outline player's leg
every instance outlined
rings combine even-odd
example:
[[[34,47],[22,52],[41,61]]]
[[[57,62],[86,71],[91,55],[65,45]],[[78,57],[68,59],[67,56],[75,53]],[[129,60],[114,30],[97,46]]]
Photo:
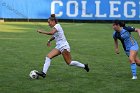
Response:
[[[131,71],[133,76],[132,79],[137,79],[136,70],[136,66],[137,68],[135,60],[136,59],[137,51],[133,50],[130,50],[129,60],[131,65]]]
[[[66,50],[68,49],[64,49],[62,53],[64,59],[67,64],[71,66],[76,66],[77,67],[84,68],[88,73],[89,71],[89,69],[87,64],[83,64],[77,61],[72,61],[71,59],[71,55],[69,51]]]
[[[135,63],[136,61],[137,66],[140,66],[140,60],[138,56],[138,53],[135,59]]]
[[[58,49],[54,49],[49,53],[48,54],[46,58],[45,57],[45,62],[43,67],[43,71],[38,73],[36,73],[44,78],[45,78],[45,77],[51,62],[51,59],[61,54],[61,53]]]
[[[51,59],[61,54],[61,53],[58,49],[54,48],[50,53],[48,53],[47,57],[46,57],[43,69],[43,71],[46,75],[48,69],[50,65]]]

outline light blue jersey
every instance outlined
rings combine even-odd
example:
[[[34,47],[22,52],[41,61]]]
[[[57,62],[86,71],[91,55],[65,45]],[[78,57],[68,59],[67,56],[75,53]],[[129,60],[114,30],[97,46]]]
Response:
[[[114,30],[113,37],[115,39],[119,39],[121,42],[123,46],[125,53],[126,51],[127,56],[128,56],[131,54],[129,53],[131,49],[132,50],[138,51],[138,47],[139,48],[137,43],[135,39],[131,36],[131,33],[124,29],[121,29],[123,30],[119,32],[115,31]]]

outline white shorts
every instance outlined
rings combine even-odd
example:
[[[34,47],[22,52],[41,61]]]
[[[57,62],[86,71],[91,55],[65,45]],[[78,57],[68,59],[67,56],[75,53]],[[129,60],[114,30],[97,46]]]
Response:
[[[69,53],[70,51],[70,46],[67,44],[63,45],[58,45],[54,48],[58,49],[61,53],[66,49]]]

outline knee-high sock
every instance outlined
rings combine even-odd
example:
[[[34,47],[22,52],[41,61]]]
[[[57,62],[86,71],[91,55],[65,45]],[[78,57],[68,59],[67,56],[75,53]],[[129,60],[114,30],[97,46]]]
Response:
[[[43,72],[46,74],[50,65],[51,59],[47,57],[46,56],[45,62],[43,68]]]
[[[85,65],[77,61],[70,61],[72,62],[68,65],[73,66],[74,66],[82,68],[85,68]]]
[[[131,66],[131,71],[133,76],[136,76],[136,63],[132,63]]]

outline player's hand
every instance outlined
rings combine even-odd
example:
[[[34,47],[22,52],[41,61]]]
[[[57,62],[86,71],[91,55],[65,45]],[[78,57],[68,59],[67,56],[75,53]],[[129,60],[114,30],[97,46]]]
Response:
[[[39,33],[43,32],[41,30],[37,30],[38,34]]]
[[[115,53],[117,54],[121,53],[119,51],[119,49],[115,49]]]
[[[50,47],[51,45],[51,43],[49,42],[47,42],[47,46]]]

